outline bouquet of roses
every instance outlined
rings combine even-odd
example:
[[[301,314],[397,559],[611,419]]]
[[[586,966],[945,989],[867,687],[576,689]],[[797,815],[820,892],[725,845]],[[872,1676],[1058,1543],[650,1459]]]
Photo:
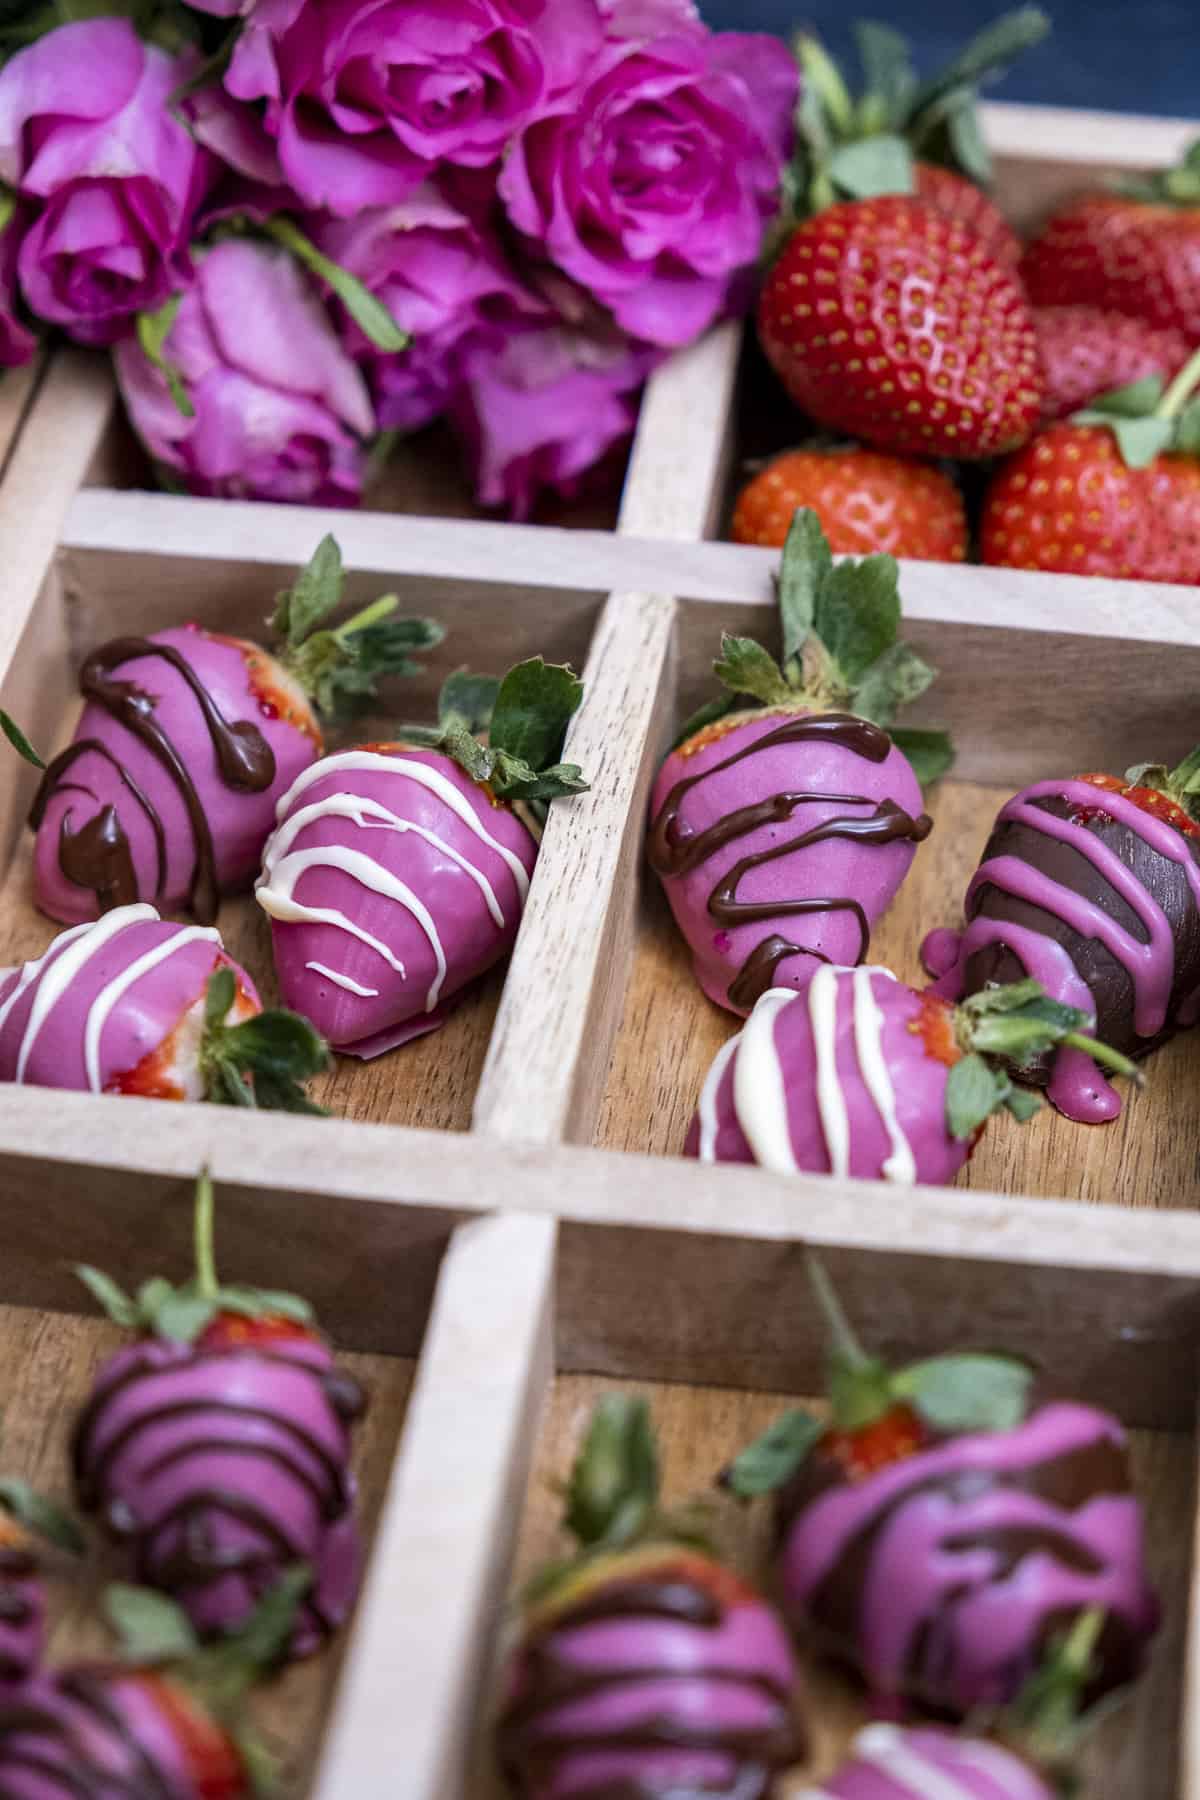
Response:
[[[28,360],[41,322],[84,344],[111,346],[126,407],[163,480],[191,493],[327,504],[356,503],[380,441],[447,415],[470,460],[480,502],[526,516],[541,489],[570,492],[631,435],[642,382],[661,358],[752,298],[752,277],[789,151],[799,76],[792,55],[776,38],[709,32],[688,0],[192,0],[116,0],[106,15],[61,23],[54,5],[0,3],[0,362]]]

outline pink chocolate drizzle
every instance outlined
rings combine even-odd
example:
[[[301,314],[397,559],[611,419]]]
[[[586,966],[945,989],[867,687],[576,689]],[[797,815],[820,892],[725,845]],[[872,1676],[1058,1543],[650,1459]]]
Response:
[[[1148,1040],[1163,1030],[1176,971],[1171,922],[1141,881],[1084,822],[1057,816],[1032,803],[1051,798],[1064,800],[1083,812],[1095,807],[1098,790],[1088,782],[1067,780],[1038,783],[1015,796],[1000,812],[996,823],[1015,822],[1065,844],[1086,858],[1135,915],[1146,934],[1143,940],[1128,932],[1092,900],[1069,889],[1019,857],[1001,856],[982,862],[966,891],[966,913],[988,885],[1000,889],[1064,921],[1080,936],[1099,940],[1128,974],[1135,994],[1135,1029]],[[976,915],[960,934],[939,930],[929,934],[921,947],[922,961],[936,978],[935,991],[955,1001],[965,993],[967,962],[989,944],[1003,943],[1055,1000],[1086,1010],[1094,1022],[1095,1000],[1063,947],[1046,934]],[[1120,1110],[1121,1099],[1090,1057],[1067,1047],[1056,1054],[1048,1094],[1055,1106],[1069,1118],[1091,1124],[1113,1118]],[[1155,852],[1183,867],[1196,906],[1200,910],[1200,871],[1180,833],[1120,794],[1104,789],[1103,812],[1142,838]],[[1200,992],[1181,1007],[1180,1022],[1192,1023],[1200,1006]]]

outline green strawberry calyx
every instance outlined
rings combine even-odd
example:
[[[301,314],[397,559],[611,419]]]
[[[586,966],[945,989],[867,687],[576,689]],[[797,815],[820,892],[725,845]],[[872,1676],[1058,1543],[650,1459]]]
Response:
[[[595,1562],[649,1543],[685,1546],[712,1555],[700,1507],[685,1507],[666,1512],[661,1505],[661,1474],[657,1444],[646,1400],[617,1393],[604,1396],[595,1407],[585,1439],[564,1488],[564,1527],[577,1546],[570,1554],[541,1568],[521,1594],[526,1609],[540,1604],[561,1585]]]
[[[1031,1765],[1066,1800],[1078,1793],[1078,1775],[1073,1765],[1082,1742],[1114,1705],[1123,1704],[1126,1694],[1119,1692],[1099,1703],[1087,1706],[1087,1691],[1099,1671],[1097,1651],[1106,1620],[1104,1609],[1093,1607],[1080,1612],[1070,1624],[1051,1639],[1040,1664],[1011,1703],[1001,1709],[981,1709],[966,1721],[965,1729],[974,1736],[991,1736]]]
[[[1125,781],[1132,786],[1148,787],[1160,792],[1178,806],[1194,821],[1200,823],[1200,746],[1196,746],[1174,769],[1164,764],[1146,763],[1132,766],[1126,771]]]
[[[946,1123],[950,1137],[965,1143],[995,1112],[1006,1110],[1022,1123],[1042,1107],[1039,1097],[1015,1086],[1007,1070],[1028,1073],[1047,1052],[1064,1046],[1078,1050],[1110,1070],[1144,1086],[1144,1073],[1128,1058],[1087,1034],[1092,1021],[1086,1012],[1051,999],[1038,981],[1031,979],[985,988],[956,1006],[953,1015],[955,1035],[963,1055],[949,1071],[946,1089]]]
[[[221,1283],[217,1275],[214,1247],[215,1191],[207,1168],[197,1179],[193,1216],[194,1271],[187,1281],[175,1286],[159,1276],[144,1281],[133,1295],[127,1293],[108,1275],[89,1265],[77,1265],[74,1272],[114,1323],[141,1334],[182,1344],[193,1344],[220,1313],[231,1313],[248,1318],[279,1317],[301,1326],[311,1326],[314,1316],[310,1303],[292,1293]]]
[[[1200,210],[1200,137],[1188,146],[1180,163],[1168,169],[1121,177],[1112,183],[1113,188],[1124,196],[1154,204],[1169,205],[1185,210]]]
[[[199,1071],[204,1084],[204,1101],[214,1104],[324,1116],[326,1111],[308,1097],[303,1083],[327,1069],[332,1061],[328,1046],[306,1017],[282,1008],[264,1010],[234,1025],[226,1022],[236,999],[237,984],[233,969],[226,963],[211,975],[206,992],[204,1029],[198,1054]]]
[[[952,1353],[923,1359],[894,1370],[862,1347],[823,1264],[810,1252],[805,1261],[828,1340],[827,1365],[828,1417],[821,1417],[804,1408],[789,1409],[735,1459],[721,1477],[721,1485],[744,1500],[779,1489],[790,1481],[829,1431],[856,1433],[876,1423],[897,1407],[911,1408],[931,1434],[941,1437],[977,1432],[1012,1430],[1026,1418],[1033,1377],[1031,1365],[1013,1356],[981,1352]]]
[[[1146,469],[1159,455],[1171,452],[1200,457],[1200,396],[1194,392],[1200,384],[1200,350],[1196,351],[1168,386],[1161,375],[1156,373],[1111,391],[1093,400],[1088,407],[1071,416],[1074,424],[1106,427],[1112,431],[1127,468]]]
[[[578,765],[560,761],[568,725],[582,702],[584,687],[568,665],[550,664],[538,657],[518,663],[502,678],[458,670],[442,685],[436,726],[404,725],[400,730],[404,743],[436,750],[451,757],[474,781],[487,785],[498,800],[524,802],[542,820],[552,799],[587,791],[588,785]]]
[[[863,91],[855,98],[840,68],[815,36],[805,31],[796,38],[795,49],[805,80],[797,117],[797,151],[784,182],[792,223],[841,201],[915,192],[914,157],[950,167],[983,187],[990,183],[993,170],[977,117],[978,88],[1001,75],[1020,54],[1043,40],[1051,23],[1039,6],[1023,6],[982,29],[944,69],[924,81],[918,76],[906,39],[889,26],[868,19],[855,22],[854,29],[864,80]]]
[[[921,696],[936,677],[936,671],[898,636],[901,619],[898,564],[887,554],[834,560],[817,514],[810,508],[798,508],[784,547],[777,582],[783,654],[778,660],[753,638],[724,634],[714,673],[727,690],[687,719],[674,742],[676,746],[731,713],[759,708],[799,712],[848,711],[885,729],[907,757],[923,787],[942,777],[955,757],[947,732],[893,726],[897,712]]]
[[[81,1555],[86,1547],[82,1533],[72,1517],[24,1481],[16,1478],[0,1478],[0,1511],[26,1529],[50,1544],[75,1556]]]

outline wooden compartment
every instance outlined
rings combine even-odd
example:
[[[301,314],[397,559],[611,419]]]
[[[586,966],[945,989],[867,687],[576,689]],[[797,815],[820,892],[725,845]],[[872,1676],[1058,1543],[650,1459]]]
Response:
[[[451,666],[500,666],[531,650],[586,663],[588,692],[567,747],[593,780],[591,793],[552,812],[513,961],[439,1034],[370,1066],[344,1065],[325,1089],[339,1119],[309,1120],[0,1086],[0,1309],[6,1471],[60,1478],[64,1414],[110,1334],[81,1312],[68,1255],[136,1281],[183,1263],[193,1176],[207,1162],[219,1187],[221,1261],[240,1278],[304,1290],[343,1352],[361,1356],[382,1400],[360,1451],[376,1549],[345,1656],[298,1670],[263,1705],[293,1745],[291,1793],[351,1800],[496,1800],[480,1735],[505,1589],[551,1541],[546,1478],[563,1472],[598,1384],[651,1383],[675,1489],[696,1485],[786,1397],[816,1390],[822,1349],[803,1285],[803,1245],[819,1249],[852,1312],[883,1356],[1008,1343],[1036,1357],[1074,1394],[1112,1408],[1132,1427],[1169,1622],[1133,1708],[1110,1723],[1088,1769],[1099,1800],[1200,1800],[1193,1479],[1200,1275],[1194,1040],[1155,1057],[1152,1085],[1117,1125],[1084,1133],[1046,1114],[1024,1133],[996,1127],[957,1191],[697,1167],[675,1155],[709,1057],[732,1024],[701,997],[642,858],[648,786],[674,723],[704,695],[719,630],[770,631],[772,554],[713,543],[732,455],[739,331],[727,326],[665,367],[648,391],[616,532],[458,519],[437,477],[360,516],[186,500],[85,483],[114,479],[111,381],[99,358],[58,354],[9,454],[0,496],[0,702],[48,745],[73,719],[72,672],[88,646],[126,624],[148,629],[190,616],[253,633],[277,588],[328,528],[343,541],[353,600],[398,584],[406,609],[438,612],[454,633],[394,705],[411,717]],[[1200,611],[1188,590],[911,564],[902,571],[907,636],[942,669],[920,715],[956,731],[960,766],[935,800],[940,822],[873,949],[911,978],[921,929],[953,920],[965,874],[1002,794],[1039,775],[1182,753],[1200,736]],[[1105,167],[1163,166],[1183,147],[1188,126],[988,108],[1005,193],[1025,218]],[[32,785],[14,765],[0,791],[0,959],[41,948],[50,930],[29,907],[22,825]],[[263,942],[244,901],[228,909],[229,942],[264,973]],[[315,1738],[335,1679],[337,1702],[319,1754]],[[55,1647],[85,1642],[73,1610]]]

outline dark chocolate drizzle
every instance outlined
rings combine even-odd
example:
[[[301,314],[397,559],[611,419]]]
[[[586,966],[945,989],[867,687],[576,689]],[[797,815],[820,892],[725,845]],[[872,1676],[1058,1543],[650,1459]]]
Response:
[[[189,909],[201,923],[212,923],[217,909],[215,849],[210,826],[191,775],[156,715],[157,699],[132,681],[114,678],[120,665],[151,656],[167,662],[191,689],[207,727],[221,778],[235,792],[265,792],[276,777],[274,752],[257,726],[248,720],[228,721],[190,664],[174,646],[141,637],[123,637],[99,647],[83,663],[79,684],[85,699],[97,704],[148,748],[176,785],[191,824],[196,854],[188,898]],[[59,864],[66,879],[96,892],[101,912],[139,897],[127,838],[113,810],[110,824],[72,834],[65,818],[60,836]],[[60,790],[63,775],[85,751],[100,752],[114,765],[149,819],[155,834],[158,865],[156,898],[161,897],[166,879],[165,829],[157,811],[105,746],[91,738],[74,743],[46,768],[29,820],[36,830],[54,793]]]
[[[95,1761],[84,1733],[75,1728],[69,1713],[64,1717],[31,1699],[19,1697],[0,1705],[0,1796],[10,1792],[4,1782],[4,1769],[37,1774],[74,1800],[171,1800],[175,1790],[168,1776],[139,1741],[107,1687],[102,1671],[81,1669],[61,1672],[56,1678],[57,1688],[69,1705],[88,1715],[126,1752],[131,1765],[126,1772],[114,1769],[111,1751]],[[51,1753],[38,1753],[35,1742],[39,1739],[64,1751],[66,1760],[60,1763]],[[17,1739],[32,1740],[18,1745]]]
[[[933,821],[924,813],[915,819],[888,798],[874,804],[868,796],[788,790],[723,816],[702,832],[687,832],[681,828],[680,812],[686,795],[703,780],[780,743],[830,742],[877,764],[884,761],[892,748],[890,736],[878,726],[847,713],[797,715],[721,762],[674,784],[651,828],[648,851],[650,863],[663,878],[687,875],[725,846],[767,824],[786,822],[800,806],[817,803],[875,807],[869,816],[838,815],[809,830],[736,863],[710,893],[707,911],[722,928],[779,917],[847,911],[855,915],[861,936],[855,963],[864,959],[870,942],[870,925],[861,903],[849,896],[752,903],[737,900],[738,886],[750,871],[769,862],[838,838],[879,846],[902,840],[921,842],[929,835]],[[754,949],[730,984],[727,996],[737,1008],[749,1008],[771,984],[779,963],[791,954],[808,953],[776,934]]]
[[[508,1705],[497,1728],[497,1749],[503,1773],[519,1794],[537,1795],[549,1781],[560,1759],[582,1750],[690,1748],[721,1752],[738,1763],[734,1784],[715,1787],[626,1776],[588,1789],[588,1800],[704,1800],[719,1793],[721,1800],[766,1800],[775,1773],[804,1754],[791,1715],[792,1693],[767,1673],[704,1667],[664,1668],[631,1665],[588,1671],[561,1655],[556,1643],[560,1633],[598,1620],[622,1617],[665,1617],[714,1630],[726,1617],[721,1601],[705,1586],[668,1571],[664,1574],[615,1578],[556,1616],[522,1645],[522,1694]],[[775,1703],[778,1714],[769,1725],[739,1729],[658,1714],[622,1729],[574,1732],[568,1737],[546,1733],[546,1715],[569,1703],[643,1679],[661,1683],[703,1681],[759,1690]]]

